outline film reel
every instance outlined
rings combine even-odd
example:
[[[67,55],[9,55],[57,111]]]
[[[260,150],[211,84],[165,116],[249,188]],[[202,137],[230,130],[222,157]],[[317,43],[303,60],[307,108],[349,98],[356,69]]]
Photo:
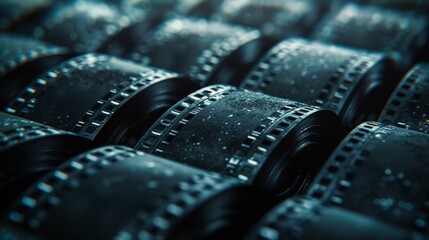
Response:
[[[80,137],[74,134],[61,131],[33,122],[7,114],[0,112],[0,165],[1,169],[0,176],[0,192],[2,196],[0,200],[1,205],[4,206],[20,194],[28,186],[42,176],[71,157],[87,150],[93,145],[86,139]]]
[[[43,43],[39,41],[24,37],[4,33],[0,33],[0,44],[2,48],[0,51],[0,107],[3,108],[18,94],[21,89],[33,79],[48,69],[64,61],[72,55],[64,48],[59,47]]]
[[[380,122],[426,133],[429,133],[429,123],[427,114],[429,111],[429,100],[427,96],[427,93],[429,89],[429,64],[425,63],[421,63],[413,67],[407,74],[398,86],[390,98],[383,111],[379,119]]]
[[[157,69],[142,66],[110,56],[94,54],[87,54],[72,59],[50,70],[29,84],[6,109],[9,113],[14,114],[64,130],[73,132],[102,144],[113,143],[133,146],[157,117],[177,101],[195,89],[197,84],[176,74]]]
[[[325,206],[318,201],[313,199],[299,198],[294,198],[285,201],[273,209],[263,218],[259,222],[244,239],[248,240],[252,239],[265,240],[288,239],[317,239],[321,240],[336,239],[352,239],[356,240],[368,238],[385,239],[423,239],[423,236],[417,233],[403,229],[387,224],[357,213],[336,207],[330,206]]]
[[[208,237],[220,237],[226,233],[233,237],[252,223],[264,208],[264,201],[258,200],[256,191],[249,186],[243,185],[239,181],[185,166],[121,146],[107,146],[89,151],[69,160],[30,188],[7,210],[8,221],[35,231],[49,238],[75,239],[83,237],[87,239],[97,238],[110,239],[125,237],[152,239],[158,238],[169,239],[204,239]],[[261,209],[252,209],[256,206]]]
[[[142,63],[188,75],[197,80],[203,85],[208,85],[214,83],[223,83],[237,85],[251,65],[259,58],[270,45],[271,41],[261,38],[260,32],[256,30],[251,30],[238,26],[196,18],[176,18],[167,21],[157,27],[143,38],[130,53],[129,58]]]
[[[282,195],[292,195],[305,189],[309,182],[322,164],[336,142],[339,130],[337,116],[332,112],[303,104],[248,91],[244,91],[225,85],[213,85],[194,92],[179,102],[162,115],[140,140],[135,148],[189,165],[235,177],[245,182],[255,184],[267,191]]]
[[[327,204],[336,205],[361,213],[404,228],[426,232],[428,228],[427,222],[428,210],[427,206],[428,200],[428,192],[425,187],[429,180],[427,176],[429,140],[428,135],[391,126],[385,126],[378,123],[368,122],[361,125],[351,132],[338,147],[322,169],[309,191],[309,196],[319,199]]]
[[[428,20],[423,16],[393,11],[371,6],[365,6],[351,3],[332,11],[314,32],[313,38],[323,41],[362,49],[366,49],[376,51],[382,51],[390,54],[400,65],[403,71],[408,69],[414,62],[420,58],[419,53],[426,48],[429,41]]]
[[[250,72],[240,86],[246,89],[262,92],[271,95],[320,106],[330,109],[337,113],[348,128],[352,128],[365,120],[376,120],[396,84],[395,68],[392,61],[384,55],[364,52],[358,50],[343,48],[297,38],[293,38],[279,43],[266,54]]]

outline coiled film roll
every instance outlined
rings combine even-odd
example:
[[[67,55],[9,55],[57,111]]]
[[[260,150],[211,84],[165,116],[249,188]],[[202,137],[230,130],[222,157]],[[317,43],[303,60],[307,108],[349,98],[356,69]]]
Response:
[[[427,171],[429,164],[429,135],[392,126],[385,126],[378,123],[369,122],[360,125],[347,136],[334,152],[320,172],[308,193],[312,197],[320,199],[325,203],[337,205],[405,228],[428,232],[428,200],[429,192],[427,186],[429,182]]]
[[[64,130],[73,132],[102,144],[111,143],[119,143],[133,146],[151,124],[167,109],[197,87],[195,83],[176,74],[153,68],[141,66],[118,58],[95,54],[87,54],[72,59],[50,70],[29,84],[6,109],[9,113],[14,114]]]
[[[320,23],[319,27],[315,29],[313,37],[318,40],[358,48],[386,52],[392,55],[400,64],[403,69],[407,69],[421,56],[418,56],[421,51],[426,48],[429,41],[429,25],[427,19],[423,16],[408,14],[370,6],[363,6],[356,4],[350,3],[339,9],[333,10],[331,14],[327,16],[325,20]]]
[[[285,201],[266,214],[244,239],[247,240],[274,240],[283,239],[287,240],[292,239],[315,240],[349,239],[357,240],[370,238],[377,239],[394,239],[398,240],[402,239],[423,239],[423,236],[417,233],[396,227],[366,216],[341,208],[330,206],[325,206],[318,201],[313,199],[299,198],[293,198]]]
[[[4,206],[38,178],[45,174],[69,158],[89,149],[92,145],[89,141],[74,134],[61,131],[33,122],[7,114],[0,112],[0,194],[2,197],[0,199],[1,211]]]
[[[251,27],[260,30],[263,35],[272,37],[276,39],[281,40],[288,36],[304,36],[309,34],[317,21],[321,17],[323,10],[323,5],[316,1],[307,0],[303,1],[298,0],[268,0],[237,0],[233,1],[224,1],[219,10],[214,16],[215,19],[239,25]]]
[[[225,83],[236,85],[242,78],[248,69],[264,52],[270,45],[269,41],[262,38],[259,31],[255,30],[250,30],[243,27],[216,22],[195,18],[175,18],[165,22],[146,35],[129,54],[129,58],[142,63],[180,73],[188,74],[193,78],[199,81],[202,85],[206,85],[214,83]]]
[[[28,189],[7,211],[7,218],[10,222],[35,230],[41,235],[49,238],[72,239],[80,238],[89,239],[120,239],[124,237],[148,239],[195,239],[220,238],[226,233],[234,239],[255,220],[266,208],[254,189],[236,180],[185,166],[121,146],[107,146],[89,151],[69,160]]]
[[[269,51],[250,72],[241,84],[241,88],[262,92],[271,95],[281,97],[314,105],[322,106],[332,110],[339,114],[343,122],[349,129],[366,120],[376,120],[397,82],[393,62],[387,57],[381,54],[371,53],[329,45],[318,42],[313,42],[297,38],[292,38],[281,42]]]
[[[338,135],[338,118],[333,112],[299,103],[248,91],[238,90],[234,87],[223,85],[213,85],[194,92],[179,102],[162,115],[137,144],[136,148],[151,153],[189,165],[235,177],[245,182],[257,185],[263,189],[281,195],[289,195],[303,190],[323,163],[327,154],[336,143]]]
[[[409,129],[429,133],[429,97],[427,93],[429,92],[429,63],[422,63],[413,67],[407,74],[398,86],[390,98],[379,119],[380,122],[406,128]]]
[[[144,17],[140,11],[123,11],[115,6],[100,2],[80,1],[74,1],[55,4],[47,13],[40,16],[30,23],[26,22],[14,28],[13,31],[23,34],[32,36],[45,41],[65,46],[79,53],[98,51],[107,45],[108,40],[126,28],[140,21],[143,21]]]
[[[4,33],[0,33],[0,43],[1,47],[0,52],[0,107],[3,108],[16,96],[22,88],[38,75],[39,75],[48,69],[60,63],[71,56],[65,48],[55,46],[43,43],[39,41],[17,35],[13,35]]]

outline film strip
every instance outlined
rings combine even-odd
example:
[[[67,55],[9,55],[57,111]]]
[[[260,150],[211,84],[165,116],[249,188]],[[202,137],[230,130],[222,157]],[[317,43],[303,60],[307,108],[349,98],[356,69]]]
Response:
[[[361,51],[327,45],[317,42],[312,42],[301,39],[289,39],[280,43],[267,53],[252,70],[241,84],[241,87],[251,90],[263,92],[267,94],[303,102],[310,104],[324,107],[332,110],[339,114],[344,124],[350,128],[368,119],[374,120],[378,116],[395,84],[395,68],[389,58],[379,54],[372,54]]]
[[[145,38],[134,48],[129,55],[130,59],[157,67],[189,75],[200,82],[204,86],[213,83],[228,83],[232,84],[232,81],[237,81],[246,69],[250,67],[263,53],[267,49],[269,45],[268,41],[262,39],[258,30],[249,30],[243,27],[196,18],[174,18],[163,23],[147,34]],[[172,59],[170,56],[176,56]]]
[[[237,223],[231,222],[230,218],[241,218],[242,211],[234,212],[233,206],[238,206],[248,199],[253,207],[258,201],[254,191],[235,180],[181,165],[121,146],[106,146],[79,155],[60,166],[26,191],[8,210],[8,218],[10,222],[35,230],[44,235],[56,238],[79,236],[112,238],[116,236],[145,236],[151,238],[168,237],[172,234],[179,239],[190,237],[185,234],[190,232],[200,237],[212,236],[232,227],[239,228]],[[183,224],[189,221],[196,222],[197,218],[205,229],[197,230],[190,225]],[[212,228],[209,221],[215,221],[218,225]],[[219,213],[226,210],[225,214],[212,214],[213,209]],[[135,191],[127,191],[131,185]],[[76,202],[86,203],[76,206]],[[121,207],[127,205],[126,211]],[[255,221],[256,217],[250,217]]]
[[[378,123],[368,122],[361,125],[351,132],[333,153],[319,174],[308,193],[312,197],[319,199],[327,204],[337,205],[378,219],[393,224],[412,230],[427,231],[426,219],[427,213],[427,191],[422,188],[426,183],[425,171],[428,142],[427,135],[390,126],[385,126]]]
[[[380,122],[393,125],[407,129],[429,133],[429,118],[427,114],[429,109],[429,99],[427,99],[427,94],[429,87],[429,65],[426,63],[422,63],[413,67],[402,80],[393,93],[385,107],[379,119]]]
[[[137,144],[136,148],[151,153],[189,165],[235,177],[245,182],[253,183],[268,191],[276,192],[280,194],[291,194],[305,187],[314,172],[324,162],[323,157],[330,148],[330,144],[335,145],[336,134],[328,133],[338,120],[332,112],[323,110],[300,103],[279,99],[261,94],[239,90],[233,87],[220,85],[214,85],[197,91],[180,101],[160,117]],[[326,145],[311,144],[320,137],[324,139]],[[312,157],[309,153],[314,151],[319,153],[318,158]],[[302,148],[306,144],[308,148]]]
[[[27,87],[7,108],[7,112],[29,118],[57,128],[77,133],[85,137],[102,142],[126,143],[129,139],[138,137],[145,132],[151,118],[174,103],[196,87],[195,83],[176,74],[135,64],[106,55],[86,54],[70,60],[49,71],[31,83]],[[115,125],[104,128],[115,117]],[[136,134],[136,137],[126,136],[128,134]]]

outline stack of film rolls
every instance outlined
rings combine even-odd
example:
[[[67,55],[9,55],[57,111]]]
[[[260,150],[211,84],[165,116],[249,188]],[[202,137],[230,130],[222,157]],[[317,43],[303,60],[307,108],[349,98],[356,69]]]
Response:
[[[183,0],[102,0],[34,1],[0,0],[0,239],[106,239],[119,240],[142,239],[251,239],[266,240],[289,239],[333,240],[340,239],[429,239],[429,25],[428,3],[424,0]]]

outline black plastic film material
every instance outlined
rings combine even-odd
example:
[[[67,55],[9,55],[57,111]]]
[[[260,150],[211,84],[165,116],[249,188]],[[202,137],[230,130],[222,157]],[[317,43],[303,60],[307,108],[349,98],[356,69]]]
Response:
[[[45,13],[37,17],[30,22],[26,22],[18,26],[15,26],[14,31],[19,33],[28,35],[49,42],[65,46],[78,53],[91,52],[99,50],[112,37],[128,27],[144,18],[140,11],[125,11],[112,5],[106,3],[93,1],[74,1],[57,4]]]
[[[209,237],[217,239],[227,233],[232,237],[237,237],[235,234],[246,229],[260,212],[266,210],[256,196],[256,191],[232,178],[227,178],[179,164],[121,146],[107,146],[89,151],[69,160],[28,189],[8,210],[6,216],[9,221],[32,230],[36,230],[40,235],[55,239],[119,239],[123,237],[146,239],[205,239]]]
[[[36,14],[41,11],[52,5],[54,1],[50,0],[42,0],[26,1],[6,0],[2,0],[0,3],[0,30],[7,30],[12,27],[16,24],[22,21],[26,21],[27,17],[29,17],[34,14]]]
[[[64,130],[73,132],[102,144],[109,143],[116,143],[132,145],[142,136],[147,128],[167,109],[197,87],[195,83],[176,74],[157,69],[138,65],[131,62],[104,55],[92,54],[87,54],[72,59],[56,67],[51,69],[28,85],[10,105],[6,108],[7,112],[14,114]]]
[[[323,41],[363,49],[386,52],[396,59],[402,68],[406,70],[420,57],[421,50],[426,48],[429,41],[429,25],[425,16],[422,16],[384,9],[372,6],[366,6],[350,3],[338,9],[334,9],[319,26],[315,29],[313,38]]]
[[[413,67],[402,80],[390,98],[379,119],[380,122],[426,133],[429,133],[429,98],[428,94],[429,90],[429,63],[422,63]]]
[[[46,70],[61,63],[71,56],[65,48],[59,47],[52,45],[46,44],[40,41],[12,34],[0,33],[0,106],[2,108],[12,100],[23,88],[27,84]]]
[[[78,136],[74,134],[61,131],[33,122],[24,119],[0,112],[0,196],[1,194],[0,203],[2,209],[6,203],[12,200],[39,177],[48,172],[71,157],[89,149],[93,145],[86,139]]]
[[[247,240],[278,240],[282,239],[286,240],[293,239],[311,240],[316,239],[321,240],[344,239],[358,240],[365,239],[393,239],[397,240],[404,239],[423,239],[422,235],[415,232],[395,227],[367,216],[341,208],[330,206],[325,206],[320,202],[314,199],[298,198],[294,198],[285,201],[266,214],[259,222],[256,226],[252,228],[244,239]]]
[[[333,112],[293,101],[285,100],[253,92],[240,90],[230,86],[222,85],[214,85],[194,92],[179,102],[163,114],[138,143],[135,148],[186,164],[237,178],[248,183],[253,183],[268,191],[283,195],[293,194],[304,189],[322,164],[336,142],[339,130],[338,118]]]
[[[129,57],[135,61],[181,73],[188,74],[193,78],[199,81],[202,85],[206,85],[214,83],[225,83],[237,85],[251,65],[260,57],[269,46],[270,41],[262,39],[260,32],[256,30],[247,29],[243,27],[196,18],[174,18],[163,23],[147,34],[137,46],[130,52]]]
[[[428,229],[429,197],[429,191],[427,187],[429,182],[428,172],[429,164],[429,136],[426,134],[392,126],[385,126],[378,123],[370,122],[360,125],[347,136],[330,157],[314,182],[308,193],[311,197],[317,198],[327,204],[337,205],[408,229],[419,230],[427,233]]]
[[[318,1],[304,0],[306,1],[289,0],[285,1],[279,0],[238,0],[234,1],[224,1],[218,11],[213,18],[218,20],[240,25],[251,27],[260,30],[262,34],[282,41],[286,36],[304,36],[309,34],[314,26],[317,20],[319,20],[324,10],[323,5]]]
[[[241,84],[241,88],[262,92],[271,95],[320,106],[330,109],[339,114],[343,122],[349,129],[367,120],[376,120],[397,82],[394,65],[391,59],[382,54],[370,53],[358,50],[344,48],[297,38],[292,38],[281,42],[273,48],[259,61]]]

